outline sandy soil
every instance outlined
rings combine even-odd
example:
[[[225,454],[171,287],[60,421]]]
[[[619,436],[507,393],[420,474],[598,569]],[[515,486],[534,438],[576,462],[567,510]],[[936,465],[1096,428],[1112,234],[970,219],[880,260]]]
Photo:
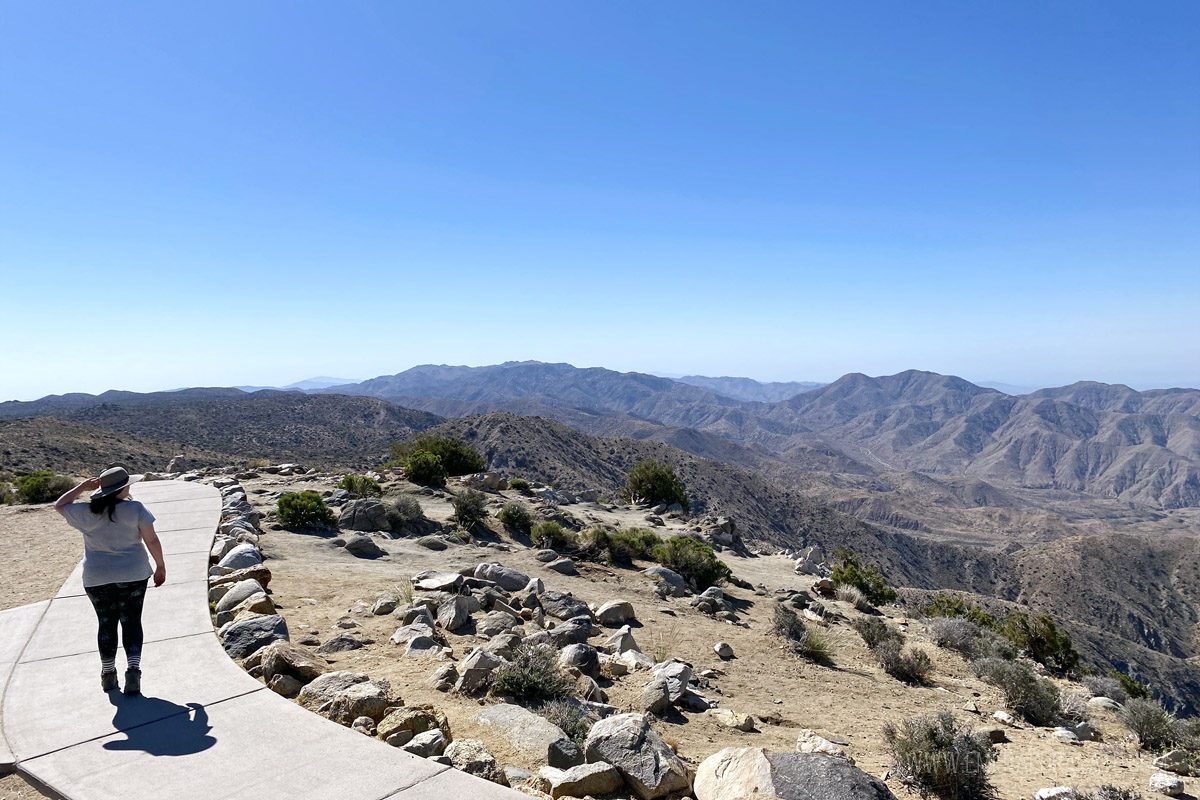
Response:
[[[52,503],[31,506],[0,506],[0,599],[0,610],[53,598],[83,556],[82,536],[54,512]]]

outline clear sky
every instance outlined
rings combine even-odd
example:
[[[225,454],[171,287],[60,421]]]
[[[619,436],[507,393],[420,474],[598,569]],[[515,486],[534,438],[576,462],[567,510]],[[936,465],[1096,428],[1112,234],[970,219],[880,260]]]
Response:
[[[81,3],[5,0],[0,18],[0,399],[112,388],[147,390],[192,385],[281,384],[316,374],[366,378],[423,363],[485,364],[527,358],[630,370],[816,380],[917,368],[1036,387],[1092,379],[1139,386],[1200,385],[1200,4],[1194,0],[1037,2],[701,2],[329,2]]]

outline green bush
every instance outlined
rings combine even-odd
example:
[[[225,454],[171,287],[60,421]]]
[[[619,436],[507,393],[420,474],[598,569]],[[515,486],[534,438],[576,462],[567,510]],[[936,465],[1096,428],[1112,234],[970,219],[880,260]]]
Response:
[[[835,586],[847,585],[857,588],[870,602],[876,606],[894,602],[897,598],[897,592],[888,585],[874,563],[863,563],[857,554],[844,550],[840,555],[841,563],[834,567],[831,576]]]
[[[12,505],[17,503],[17,497],[15,492],[9,484],[5,483],[0,483],[0,505]]]
[[[922,684],[927,682],[933,670],[933,664],[927,653],[921,649],[912,649],[906,652],[902,648],[902,644],[897,639],[886,639],[875,647],[875,654],[882,669],[888,674],[904,683],[915,684]]]
[[[904,644],[904,636],[900,631],[888,625],[881,619],[877,617],[863,617],[854,621],[852,625],[862,638],[869,649],[874,651],[882,644],[889,641],[894,641],[899,646]]]
[[[686,512],[691,509],[686,491],[675,470],[670,464],[652,459],[647,459],[637,463],[629,472],[624,492],[632,502],[655,505],[660,504],[680,504]]]
[[[329,526],[334,524],[333,514],[317,491],[307,490],[299,493],[293,492],[282,495],[277,502],[277,520],[285,527]]]
[[[453,497],[452,503],[455,521],[462,527],[469,530],[473,526],[486,520],[488,516],[486,495],[476,490],[466,489]]]
[[[14,481],[17,496],[22,503],[33,504],[52,502],[75,486],[75,482],[69,477],[57,475],[49,471],[35,471],[28,474],[16,477]]]
[[[1109,677],[1118,681],[1121,687],[1129,698],[1138,699],[1145,699],[1151,696],[1150,687],[1139,682],[1124,672],[1112,668],[1109,673]]]
[[[354,474],[350,474],[343,477],[338,485],[339,489],[346,490],[352,498],[362,498],[381,497],[383,493],[382,488],[378,482],[366,476]]]
[[[426,451],[420,450],[411,454],[405,463],[404,470],[409,480],[416,483],[431,486],[445,486],[447,473],[439,456]]]
[[[535,545],[556,550],[570,550],[576,545],[577,535],[572,531],[564,529],[559,523],[552,521],[546,521],[534,525],[531,530],[531,537]]]
[[[937,646],[952,650],[969,659],[973,658],[976,650],[976,643],[981,635],[981,628],[976,624],[966,619],[958,617],[936,617],[929,622],[929,628],[932,640]]]
[[[529,482],[522,478],[514,478],[509,481],[509,487],[514,490],[525,496],[533,496],[532,488]]]
[[[422,434],[410,440],[392,445],[391,450],[394,463],[407,463],[417,452],[424,452],[438,457],[446,476],[458,476],[483,472],[486,468],[486,461],[480,453],[469,445],[455,438],[430,436]]]
[[[544,703],[536,709],[536,713],[544,718],[560,729],[582,749],[596,717],[586,710],[579,703],[560,699]]]
[[[516,646],[512,659],[494,670],[491,674],[492,684],[491,691],[494,695],[512,697],[520,701],[561,700],[570,697],[574,692],[574,681],[558,665],[558,651],[549,644],[535,645],[521,643]]]
[[[1174,730],[1175,722],[1174,716],[1154,700],[1137,698],[1128,701],[1119,714],[1120,721],[1132,732],[1137,735],[1139,742],[1144,749],[1156,752],[1167,749],[1175,742]]]
[[[806,625],[798,616],[783,605],[777,603],[774,608],[770,632],[774,635],[780,637],[795,655],[820,664],[826,664],[831,661],[833,654],[833,643],[822,631]]]
[[[508,528],[525,535],[531,534],[532,526],[532,517],[528,509],[524,504],[516,502],[506,502],[498,514],[499,521]]]
[[[594,559],[613,565],[631,565],[635,558],[651,558],[654,546],[661,544],[662,540],[651,531],[643,529],[633,529],[611,532],[599,528],[586,532],[583,537],[583,545],[580,551],[582,557]]]
[[[923,796],[935,795],[948,800],[984,800],[994,795],[987,773],[987,766],[998,758],[993,744],[984,736],[973,734],[968,726],[958,724],[950,712],[941,712],[935,716],[907,719],[896,725],[889,723],[883,729],[884,738],[891,750],[899,777]]]
[[[1000,626],[996,618],[979,607],[966,601],[962,596],[942,592],[937,594],[929,604],[921,610],[924,615],[930,617],[958,617],[966,619],[982,628],[998,631]]]
[[[651,553],[654,560],[683,576],[700,590],[723,583],[732,577],[731,569],[716,557],[711,547],[687,537],[679,536],[667,540],[653,546]]]
[[[1002,634],[1020,648],[1027,651],[1034,660],[1046,666],[1062,671],[1070,670],[1078,664],[1079,658],[1067,633],[1059,629],[1049,615],[1039,615],[1030,619],[1026,614],[1017,612],[1009,615],[1004,624]]]
[[[397,529],[421,520],[425,518],[420,504],[416,497],[409,495],[402,495],[395,499],[387,511],[389,522],[393,529]]]
[[[1054,724],[1060,712],[1060,691],[1052,680],[1041,678],[1025,663],[985,657],[975,662],[973,666],[978,677],[1001,690],[1007,707],[1020,714],[1033,725],[1046,726]]]

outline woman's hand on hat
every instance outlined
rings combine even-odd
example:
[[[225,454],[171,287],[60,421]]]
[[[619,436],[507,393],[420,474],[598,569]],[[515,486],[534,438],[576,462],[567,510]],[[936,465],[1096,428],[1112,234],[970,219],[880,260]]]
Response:
[[[93,491],[100,488],[101,482],[99,477],[87,478],[80,484],[81,488],[87,491]]]

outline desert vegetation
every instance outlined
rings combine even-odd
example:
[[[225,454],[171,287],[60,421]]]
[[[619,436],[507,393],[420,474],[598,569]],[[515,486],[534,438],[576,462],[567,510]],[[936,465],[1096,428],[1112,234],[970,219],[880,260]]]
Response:
[[[647,459],[638,462],[629,472],[623,494],[632,502],[653,505],[663,504],[668,506],[678,504],[685,512],[690,509],[687,493],[673,466],[665,462],[653,459]]]
[[[335,520],[332,513],[319,493],[311,490],[285,493],[278,499],[276,512],[279,523],[285,527],[297,528],[333,525]]]

